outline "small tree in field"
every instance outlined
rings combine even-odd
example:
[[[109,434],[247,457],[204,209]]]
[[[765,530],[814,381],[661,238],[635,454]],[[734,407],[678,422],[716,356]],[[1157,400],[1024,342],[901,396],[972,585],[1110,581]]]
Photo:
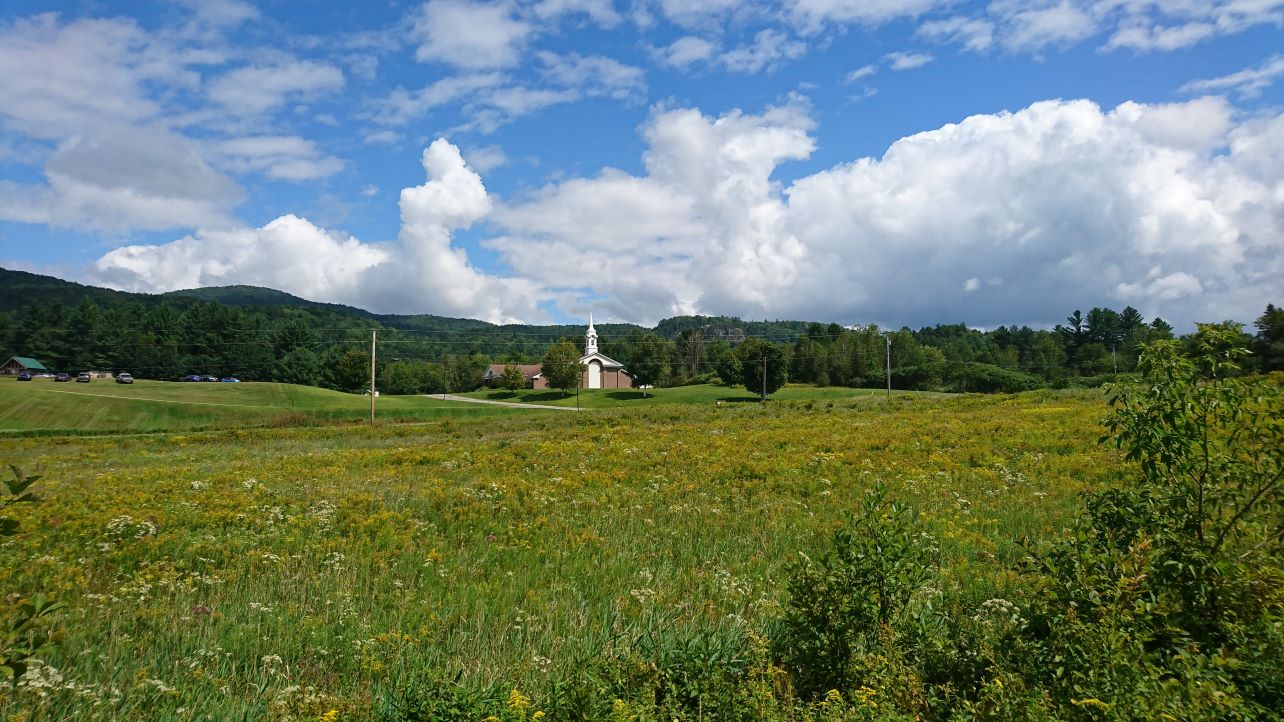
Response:
[[[778,345],[757,339],[749,339],[736,350],[741,363],[741,381],[750,392],[759,394],[763,399],[784,386],[788,377],[787,364],[782,350]]]
[[[1148,538],[1158,559],[1155,582],[1181,600],[1180,625],[1203,642],[1220,638],[1224,622],[1243,613],[1248,600],[1229,598],[1250,592],[1242,586],[1243,572],[1265,563],[1281,551],[1284,493],[1284,398],[1278,385],[1239,379],[1240,360],[1248,354],[1236,324],[1200,324],[1189,356],[1182,355],[1178,341],[1160,341],[1145,347],[1138,365],[1143,384],[1112,387],[1111,412],[1106,421],[1110,439],[1139,465],[1140,475],[1124,488],[1138,538]]]
[[[354,349],[350,349],[340,357],[337,364],[332,368],[331,373],[335,386],[342,390],[350,392],[359,392],[363,389],[369,391],[370,377],[370,356],[368,352]]]
[[[541,370],[550,387],[560,389],[566,394],[572,389],[577,388],[582,378],[583,370],[580,361],[580,355],[575,345],[567,341],[563,341],[553,345],[543,358]]]
[[[638,340],[634,345],[629,360],[629,372],[637,385],[644,387],[659,386],[669,377],[669,363],[673,354],[672,343],[654,335],[647,335]]]
[[[41,621],[64,606],[37,594],[28,599],[21,599],[15,593],[13,605],[0,608],[0,675],[16,690],[19,680],[27,671],[30,661],[54,649],[48,634],[41,626]],[[24,475],[16,466],[10,466],[14,479],[4,481],[4,488],[0,493],[0,535],[0,539],[17,535],[21,522],[7,515],[15,505],[36,503],[39,499],[30,489],[40,477]]]
[[[525,388],[526,384],[526,379],[521,369],[515,366],[510,365],[506,366],[499,380],[499,387],[511,391],[516,391]]]

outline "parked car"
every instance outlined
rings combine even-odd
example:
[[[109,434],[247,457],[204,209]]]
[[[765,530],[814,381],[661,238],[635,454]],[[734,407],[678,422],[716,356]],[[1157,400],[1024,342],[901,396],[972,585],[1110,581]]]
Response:
[[[182,377],[181,381],[188,382],[198,382],[203,380],[202,376],[193,374]]]
[[[80,383],[87,383],[91,382],[92,378],[91,374],[88,372],[80,372],[77,376],[76,381]]]
[[[226,383],[239,383],[240,381],[238,378],[230,376],[224,377],[220,379],[221,382]]]
[[[215,376],[211,375],[201,375],[201,381],[206,382],[218,382],[219,378]]]
[[[54,382],[69,382],[71,379],[70,374],[66,373],[58,373],[54,378]]]
[[[17,374],[17,381],[32,381],[33,376],[30,372],[26,371],[22,371]]]
[[[121,384],[132,384],[134,380],[131,374],[127,373],[120,373],[115,376],[116,383]]]

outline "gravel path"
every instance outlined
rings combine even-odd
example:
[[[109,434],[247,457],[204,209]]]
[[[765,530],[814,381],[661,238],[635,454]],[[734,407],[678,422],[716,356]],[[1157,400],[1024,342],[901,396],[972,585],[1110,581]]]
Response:
[[[543,404],[512,402],[481,399],[461,396],[450,394],[430,394],[430,398],[452,401],[471,403],[494,405],[506,407],[529,409],[543,409],[565,411],[578,411],[579,409],[572,407],[556,406]]]

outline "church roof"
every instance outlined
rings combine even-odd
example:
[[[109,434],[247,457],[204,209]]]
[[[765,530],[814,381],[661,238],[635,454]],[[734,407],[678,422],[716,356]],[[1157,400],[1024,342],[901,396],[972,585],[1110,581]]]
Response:
[[[605,368],[624,368],[623,364],[596,351],[582,356],[580,360],[581,364],[588,364],[591,360],[596,360]]]
[[[538,378],[542,373],[542,365],[538,364],[490,364],[488,369],[483,375],[483,379],[491,379],[501,377],[507,366],[514,366],[521,370],[524,377],[528,380]]]

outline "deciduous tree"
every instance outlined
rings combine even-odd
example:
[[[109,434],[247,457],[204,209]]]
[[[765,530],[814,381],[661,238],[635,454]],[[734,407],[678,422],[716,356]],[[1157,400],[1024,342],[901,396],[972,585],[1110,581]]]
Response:
[[[498,383],[501,388],[512,391],[516,391],[526,387],[526,379],[524,374],[520,368],[512,365],[508,365],[504,369]]]
[[[671,363],[676,353],[675,344],[655,335],[647,335],[638,339],[633,346],[628,365],[628,371],[639,386],[661,386],[669,379],[671,372]]]
[[[559,389],[566,393],[570,390],[578,387],[582,379],[583,368],[580,362],[580,353],[574,344],[568,341],[563,341],[553,345],[543,358],[541,367],[542,375],[547,380],[550,387]]]
[[[788,366],[784,353],[778,345],[758,339],[749,339],[736,350],[741,363],[741,381],[750,392],[759,394],[763,399],[785,385],[788,377]]]

